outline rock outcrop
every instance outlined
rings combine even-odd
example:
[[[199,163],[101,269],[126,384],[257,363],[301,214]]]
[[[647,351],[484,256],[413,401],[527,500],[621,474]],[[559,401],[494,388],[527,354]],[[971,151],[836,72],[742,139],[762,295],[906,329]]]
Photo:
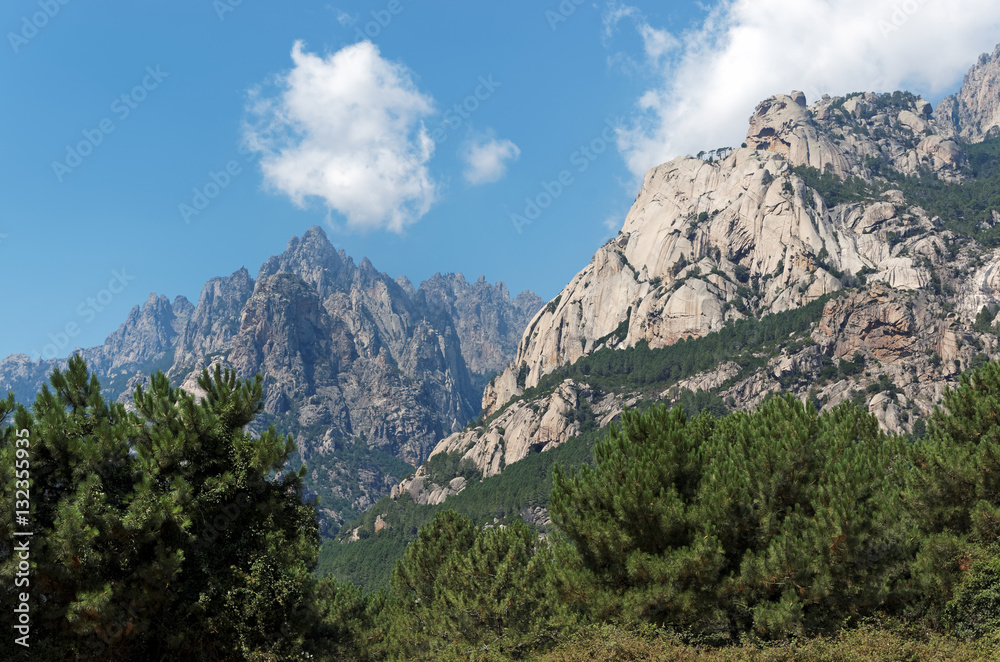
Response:
[[[505,369],[510,359],[516,352],[518,341],[531,318],[541,309],[545,302],[532,292],[522,292],[512,301],[504,283],[489,284],[482,275],[473,283],[468,283],[462,274],[443,275],[439,273],[420,285],[419,292],[431,310],[455,320],[463,355],[471,372],[476,375],[492,375]]]
[[[650,170],[618,237],[599,249],[588,266],[532,320],[519,346],[516,362],[490,384],[484,395],[483,407],[490,414],[554,369],[604,347],[623,348],[644,341],[654,348],[669,345],[681,338],[702,336],[718,329],[729,320],[795,308],[856,281],[859,273],[898,289],[917,290],[931,281],[930,270],[942,262],[943,238],[929,235],[935,222],[914,210],[907,210],[894,191],[887,192],[883,200],[829,207],[779,152],[738,148],[722,161],[681,158]],[[789,96],[786,103],[801,109]]]
[[[749,147],[779,154],[793,166],[813,167],[822,172],[830,171],[842,178],[854,176],[870,179],[882,168],[891,168],[907,175],[916,174],[922,168],[928,168],[945,178],[953,179],[959,176],[965,158],[949,123],[938,123],[932,115],[930,103],[904,92],[887,95],[865,93],[842,98],[825,97],[808,108],[791,96],[778,95],[760,103],[751,119],[746,143]]]
[[[983,54],[965,77],[962,87],[957,94],[947,97],[938,105],[935,114],[939,121],[966,142],[979,142],[988,137],[1000,137],[1000,46],[991,54]]]

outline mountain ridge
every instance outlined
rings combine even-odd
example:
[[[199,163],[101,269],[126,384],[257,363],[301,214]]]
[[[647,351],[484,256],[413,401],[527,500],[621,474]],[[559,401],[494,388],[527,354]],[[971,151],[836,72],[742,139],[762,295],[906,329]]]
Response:
[[[407,280],[379,272],[366,257],[358,264],[331,244],[322,228],[314,227],[289,241],[284,251],[263,262],[255,279],[245,267],[228,276],[209,279],[195,304],[180,296],[173,301],[152,293],[143,306],[136,306],[102,346],[78,350],[101,381],[106,394],[130,405],[132,391],[155,370],[162,370],[174,383],[199,396],[198,375],[216,365],[234,369],[240,377],[264,376],[264,410],[253,426],[257,433],[270,424],[297,437],[297,461],[309,464],[308,487],[321,495],[326,518],[333,523],[370,505],[424,458],[439,438],[462,427],[477,413],[481,390],[493,367],[508,362],[533,305],[542,301],[529,291],[512,300],[504,284],[467,283],[461,275],[436,275],[415,289]],[[0,361],[0,388],[14,390],[22,401],[31,401],[54,368],[66,365],[64,360],[33,362],[25,355],[11,355]],[[481,373],[471,370],[462,351],[480,350],[468,359]]]

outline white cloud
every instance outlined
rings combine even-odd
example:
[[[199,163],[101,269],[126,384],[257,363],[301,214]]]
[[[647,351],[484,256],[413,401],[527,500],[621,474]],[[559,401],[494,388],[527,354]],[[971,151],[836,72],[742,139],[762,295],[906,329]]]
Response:
[[[340,9],[336,9],[337,20],[340,25],[344,27],[349,27],[353,26],[356,21],[356,15],[354,16]]]
[[[603,43],[607,47],[618,31],[618,24],[627,19],[631,20],[642,40],[646,64],[621,51],[611,54],[607,60],[610,68],[619,68],[625,75],[633,75],[647,70],[649,66],[659,67],[664,58],[680,48],[681,44],[680,40],[668,31],[652,27],[643,13],[636,7],[616,2],[610,2],[603,15]]]
[[[624,216],[619,214],[612,214],[607,217],[603,223],[603,227],[610,233],[616,236],[623,226]]]
[[[602,17],[604,29],[604,39],[608,40],[617,32],[618,23],[627,18],[637,19],[643,15],[637,7],[626,5],[622,3],[613,1],[608,3],[607,7]]]
[[[662,58],[670,54],[681,46],[681,42],[672,34],[664,30],[659,30],[652,27],[647,23],[643,22],[638,26],[638,30],[643,40],[644,50],[647,57],[651,62],[659,63]]]
[[[467,182],[473,185],[479,185],[498,181],[505,176],[508,163],[517,160],[521,153],[519,148],[509,140],[500,140],[484,137],[477,137],[465,145],[462,156],[466,164],[464,175]]]
[[[606,13],[605,29],[626,17],[634,19],[646,59],[657,63],[657,83],[638,99],[636,118],[619,133],[619,148],[636,175],[676,156],[728,145],[740,145],[746,132],[747,120],[758,102],[770,96],[796,89],[805,91],[811,104],[820,93],[843,94],[854,91],[888,92],[904,88],[934,100],[950,92],[981,52],[991,51],[1000,37],[1000,4],[993,0],[967,0],[961,4],[925,0],[722,0],[699,28],[684,34],[676,45],[673,36],[649,25],[639,12],[612,2]]]
[[[422,120],[433,113],[433,99],[418,90],[411,72],[403,65],[385,60],[371,42],[359,42],[325,58],[306,52],[302,43],[297,41],[292,51],[294,67],[276,81],[277,89],[270,94],[258,89],[251,92],[244,138],[250,148],[261,153],[261,164],[266,184],[286,195],[301,208],[314,199],[346,217],[348,227],[356,229],[386,229],[399,232],[428,212],[436,198],[436,187],[426,167],[435,149]]]

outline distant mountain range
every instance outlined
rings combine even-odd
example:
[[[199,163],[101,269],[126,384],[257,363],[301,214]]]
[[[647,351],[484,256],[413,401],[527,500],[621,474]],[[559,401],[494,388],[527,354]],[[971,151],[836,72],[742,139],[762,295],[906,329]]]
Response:
[[[197,376],[217,362],[247,378],[261,372],[265,380],[265,408],[258,427],[274,423],[282,432],[296,435],[299,461],[309,463],[309,487],[319,494],[330,525],[367,508],[423,460],[439,440],[466,425],[478,412],[484,384],[511,361],[524,328],[543,303],[533,292],[523,292],[512,300],[503,283],[467,282],[461,274],[436,275],[416,288],[408,280],[379,273],[366,258],[358,266],[342,251],[335,250],[321,229],[315,226],[262,266],[255,280],[244,267],[228,277],[209,280],[195,306],[182,296],[172,301],[153,293],[142,307],[136,306],[103,346],[78,350],[101,381],[107,397],[127,402],[136,385],[160,369],[176,384],[198,393]],[[21,402],[31,401],[55,367],[65,365],[65,360],[34,361],[18,353],[0,361],[0,392],[14,391]]]

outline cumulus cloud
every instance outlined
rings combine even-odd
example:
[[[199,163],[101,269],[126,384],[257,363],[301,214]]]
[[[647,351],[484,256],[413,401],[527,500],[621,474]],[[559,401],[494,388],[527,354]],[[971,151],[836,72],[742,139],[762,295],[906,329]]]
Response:
[[[369,42],[359,42],[324,58],[307,52],[303,44],[297,41],[292,50],[293,69],[279,77],[270,88],[251,91],[244,137],[249,148],[260,153],[264,180],[269,187],[290,197],[297,206],[304,207],[314,199],[344,216],[350,229],[386,229],[398,232],[427,213],[436,199],[436,186],[426,168],[435,148],[422,121],[434,112],[432,97],[420,92],[406,66],[383,59],[377,47]]]
[[[678,36],[652,26],[637,10],[615,3],[608,4],[605,16],[605,38],[609,26],[630,18],[649,64],[655,64],[656,81],[636,102],[636,115],[619,132],[619,147],[631,170],[637,174],[674,157],[743,142],[749,116],[758,102],[776,93],[804,90],[811,104],[821,94],[841,95],[854,91],[889,92],[904,88],[934,100],[949,93],[982,51],[991,51],[1000,37],[1000,4],[992,0],[969,0],[959,4],[926,0],[722,0],[697,28]]]
[[[505,176],[509,162],[516,161],[520,155],[520,149],[510,140],[498,140],[494,138],[480,136],[472,139],[464,147],[462,157],[466,165],[464,176],[467,182],[475,186],[499,181]]]

